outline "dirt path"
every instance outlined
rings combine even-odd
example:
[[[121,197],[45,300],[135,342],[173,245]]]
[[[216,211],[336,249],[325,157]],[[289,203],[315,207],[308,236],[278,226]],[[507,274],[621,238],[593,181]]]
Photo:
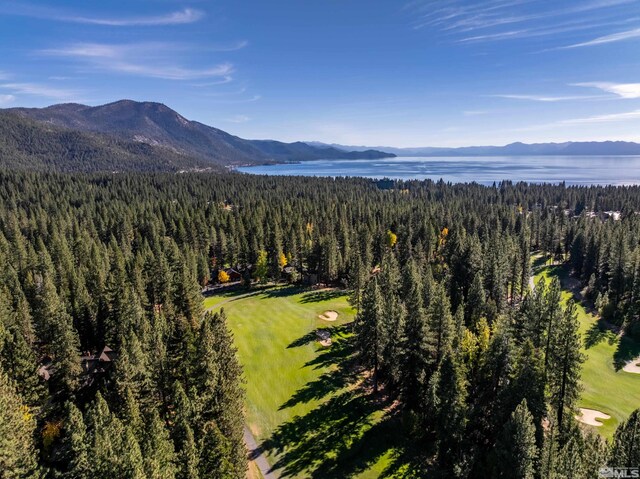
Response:
[[[271,467],[264,454],[262,449],[258,444],[248,427],[244,426],[244,441],[249,452],[249,459],[255,463],[264,479],[279,479],[279,476],[271,470]]]

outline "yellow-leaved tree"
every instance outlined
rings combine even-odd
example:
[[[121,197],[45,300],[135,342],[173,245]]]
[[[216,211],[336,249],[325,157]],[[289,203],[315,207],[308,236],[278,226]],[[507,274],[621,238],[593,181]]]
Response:
[[[278,262],[279,265],[282,270],[288,263],[288,262],[287,258],[285,254],[281,252],[279,255]]]
[[[220,270],[218,274],[218,281],[223,284],[228,282],[230,281],[230,277],[228,273],[226,271],[222,270]]]
[[[393,248],[397,242],[397,235],[390,230],[388,230],[387,233],[387,245],[391,248]]]

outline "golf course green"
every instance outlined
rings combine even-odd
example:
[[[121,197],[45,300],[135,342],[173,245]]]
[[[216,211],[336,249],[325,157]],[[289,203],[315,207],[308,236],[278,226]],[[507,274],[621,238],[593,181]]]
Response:
[[[603,425],[598,427],[588,426],[607,438],[611,438],[618,424],[625,419],[640,406],[640,375],[623,371],[622,368],[626,362],[640,355],[640,344],[628,337],[621,337],[610,329],[595,315],[585,309],[585,305],[577,300],[576,305],[584,347],[583,351],[587,358],[583,365],[581,378],[583,389],[578,406],[603,412],[612,418],[600,420]],[[536,270],[534,281],[536,285],[542,277],[548,282],[554,277],[558,277],[563,285],[562,298],[566,303],[574,294],[566,287],[569,280],[566,268],[562,266],[544,266]]]
[[[405,467],[399,451],[394,445],[398,429],[394,419],[362,387],[360,376],[350,362],[349,325],[355,314],[344,292],[335,290],[312,290],[289,287],[273,287],[252,292],[240,291],[211,296],[205,300],[205,307],[215,311],[224,308],[245,373],[247,397],[246,402],[247,425],[264,451],[272,467],[276,468],[281,477],[356,477],[361,478],[392,477]],[[332,344],[327,347],[322,346],[316,333],[318,329],[330,331]],[[337,319],[330,321],[336,314],[330,314],[322,318],[326,312],[337,312]]]

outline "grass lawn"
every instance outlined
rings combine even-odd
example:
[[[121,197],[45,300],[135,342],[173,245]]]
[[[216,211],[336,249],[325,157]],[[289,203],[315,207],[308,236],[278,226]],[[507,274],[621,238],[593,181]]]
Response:
[[[640,354],[640,344],[627,337],[620,338],[600,323],[597,317],[587,311],[583,305],[578,302],[577,307],[580,330],[585,344],[584,351],[587,357],[582,370],[583,391],[578,406],[600,411],[612,416],[607,420],[602,420],[603,426],[593,428],[605,437],[611,438],[618,424],[629,416],[631,412],[640,407],[640,374],[624,372],[621,368],[626,362]],[[538,270],[535,276],[535,283],[544,276],[547,280],[556,275],[566,284],[567,276],[566,270],[559,266],[549,266]],[[573,294],[565,288],[562,299],[567,302]]]
[[[247,401],[246,408],[248,426],[266,452],[271,464],[279,468],[282,477],[359,477],[363,478],[393,477],[407,464],[395,444],[398,427],[369,395],[363,394],[352,368],[346,367],[350,354],[348,328],[344,326],[353,320],[354,312],[342,292],[331,290],[313,291],[290,287],[267,288],[246,296],[240,291],[219,297],[211,296],[205,300],[205,306],[214,310],[224,306],[246,376]],[[323,349],[316,339],[316,328],[331,329],[333,345]],[[338,320],[333,322],[324,321],[317,316],[328,310],[338,311]]]

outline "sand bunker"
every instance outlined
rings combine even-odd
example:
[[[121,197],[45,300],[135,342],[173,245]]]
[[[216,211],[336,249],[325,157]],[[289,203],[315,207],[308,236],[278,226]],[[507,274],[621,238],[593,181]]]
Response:
[[[332,322],[337,320],[338,318],[338,314],[337,312],[332,310],[328,310],[323,313],[323,314],[319,315],[319,318],[323,320]]]
[[[625,372],[640,374],[640,356],[629,362],[623,367],[623,371],[627,371]]]
[[[324,347],[328,347],[332,345],[331,335],[330,331],[329,331],[325,329],[319,329],[317,330],[316,331],[316,335],[320,344]]]
[[[585,424],[598,427],[604,425],[598,419],[609,419],[611,416],[599,411],[585,408],[580,408],[580,415],[576,416],[577,420]]]

